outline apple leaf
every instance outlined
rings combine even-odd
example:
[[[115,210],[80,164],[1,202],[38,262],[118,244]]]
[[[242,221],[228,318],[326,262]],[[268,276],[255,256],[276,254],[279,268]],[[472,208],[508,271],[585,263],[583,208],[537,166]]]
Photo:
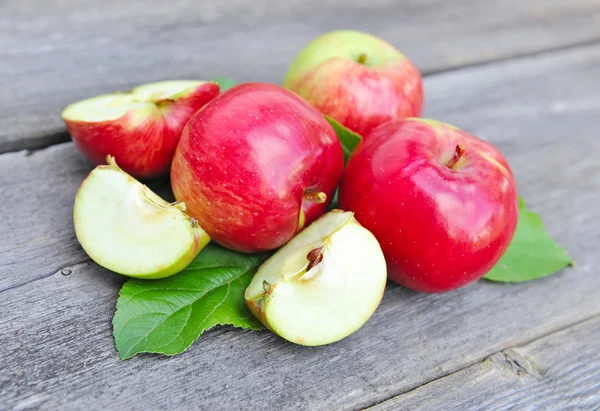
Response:
[[[237,84],[232,79],[220,77],[219,77],[209,80],[218,84],[219,84],[221,93],[235,86]]]
[[[338,137],[341,143],[344,153],[344,157],[346,164],[352,152],[361,140],[362,138],[360,135],[350,130],[329,116],[325,115],[325,117],[332,126]]]
[[[206,247],[186,269],[174,276],[159,280],[149,280],[131,279],[123,285],[117,304],[117,310],[113,320],[115,344],[121,359],[126,359],[143,352],[173,355],[183,352],[205,331],[217,325],[232,325],[236,327],[255,330],[263,328],[260,323],[252,314],[244,301],[244,292],[261,263],[266,259],[267,254],[244,254],[231,251],[211,243]]]
[[[545,229],[542,221],[538,214],[526,209],[524,200],[519,197],[519,215],[517,227],[514,237],[506,252],[495,266],[483,277],[487,280],[501,282],[523,282],[551,275],[569,265],[574,265],[568,253],[549,236]]]

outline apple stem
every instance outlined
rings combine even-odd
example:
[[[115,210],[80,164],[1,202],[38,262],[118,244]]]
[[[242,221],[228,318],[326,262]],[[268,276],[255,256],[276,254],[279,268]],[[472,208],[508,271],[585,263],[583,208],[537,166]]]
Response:
[[[117,168],[119,168],[116,161],[115,157],[109,154],[109,155],[106,156],[106,161],[107,165]]]
[[[365,64],[367,56],[366,53],[361,53],[358,57],[357,62],[360,64]]]
[[[166,107],[176,102],[176,99],[166,98],[157,101],[154,103],[157,108],[161,108]]]
[[[447,167],[452,169],[457,163],[465,152],[465,148],[462,144],[457,144],[455,150],[453,157],[449,160],[446,164]]]
[[[317,203],[317,204],[321,204],[326,202],[327,198],[327,194],[323,192],[313,192],[305,191],[302,197],[304,201],[305,200]]]

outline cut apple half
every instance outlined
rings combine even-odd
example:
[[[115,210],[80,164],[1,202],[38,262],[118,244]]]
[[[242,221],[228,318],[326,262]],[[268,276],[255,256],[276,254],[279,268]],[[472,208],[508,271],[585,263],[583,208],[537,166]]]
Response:
[[[211,239],[194,219],[185,213],[185,205],[181,203],[170,204],[118,167],[113,158],[109,156],[106,165],[96,167],[83,182],[77,193],[74,206],[74,224],[77,237],[80,243],[89,256],[98,264],[114,272],[133,277],[155,279],[166,277],[177,273],[187,266]]]
[[[246,290],[245,297],[248,305],[257,318],[274,333],[293,343],[310,346],[324,345],[343,339],[357,330],[369,319],[379,305],[385,289],[387,273],[385,260],[379,244],[373,235],[358,223],[351,212],[333,210],[315,221],[286,244],[261,266]]]
[[[145,112],[156,110],[159,103],[173,101],[191,94],[193,90],[206,83],[205,81],[185,80],[172,80],[152,83],[136,87],[126,92],[116,92],[97,96],[69,105],[62,113],[62,117],[67,121],[94,122],[104,122],[118,119],[133,110],[141,109]]]
[[[153,83],[136,87],[126,92],[117,92],[89,98],[70,105],[63,110],[62,116],[66,126],[76,146],[90,161],[97,165],[104,164],[107,154],[115,157],[123,170],[136,178],[154,178],[168,173],[173,157],[184,127],[194,114],[219,95],[220,87],[216,82],[193,80],[174,80]]]

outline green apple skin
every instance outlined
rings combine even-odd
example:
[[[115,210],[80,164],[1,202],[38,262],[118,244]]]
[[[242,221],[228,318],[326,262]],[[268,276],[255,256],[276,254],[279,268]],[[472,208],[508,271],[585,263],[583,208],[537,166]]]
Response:
[[[389,43],[375,36],[357,31],[345,30],[330,32],[316,39],[304,48],[290,66],[283,82],[284,87],[289,88],[307,100],[325,114],[333,118],[348,128],[363,136],[375,127],[390,120],[397,120],[409,117],[420,117],[423,106],[423,90],[422,77],[415,65]]]

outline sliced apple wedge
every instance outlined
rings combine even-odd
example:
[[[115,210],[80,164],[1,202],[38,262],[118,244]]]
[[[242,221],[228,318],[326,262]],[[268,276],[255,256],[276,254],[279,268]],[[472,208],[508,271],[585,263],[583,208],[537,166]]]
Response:
[[[276,334],[293,343],[310,346],[329,344],[342,339],[359,329],[371,316],[379,305],[385,289],[387,273],[385,260],[379,244],[373,235],[358,223],[351,212],[333,210],[317,220],[291,240],[264,263],[259,269],[245,292],[246,301],[251,310],[264,325]]]
[[[185,213],[184,203],[169,204],[117,166],[113,158],[109,156],[106,161],[110,164],[96,167],[83,182],[77,193],[74,206],[74,224],[77,237],[80,243],[89,256],[98,264],[112,271],[128,276],[149,279],[156,279],[170,276],[184,269],[211,239],[192,217]]]
[[[220,90],[219,85],[213,82],[190,80],[175,80],[158,82],[140,86],[126,92],[117,92],[94,97],[70,105],[63,110],[62,116],[75,144],[86,157],[96,164],[102,164],[109,153],[116,158],[123,170],[138,178],[151,178],[167,173],[183,129],[193,114],[218,95]]]

